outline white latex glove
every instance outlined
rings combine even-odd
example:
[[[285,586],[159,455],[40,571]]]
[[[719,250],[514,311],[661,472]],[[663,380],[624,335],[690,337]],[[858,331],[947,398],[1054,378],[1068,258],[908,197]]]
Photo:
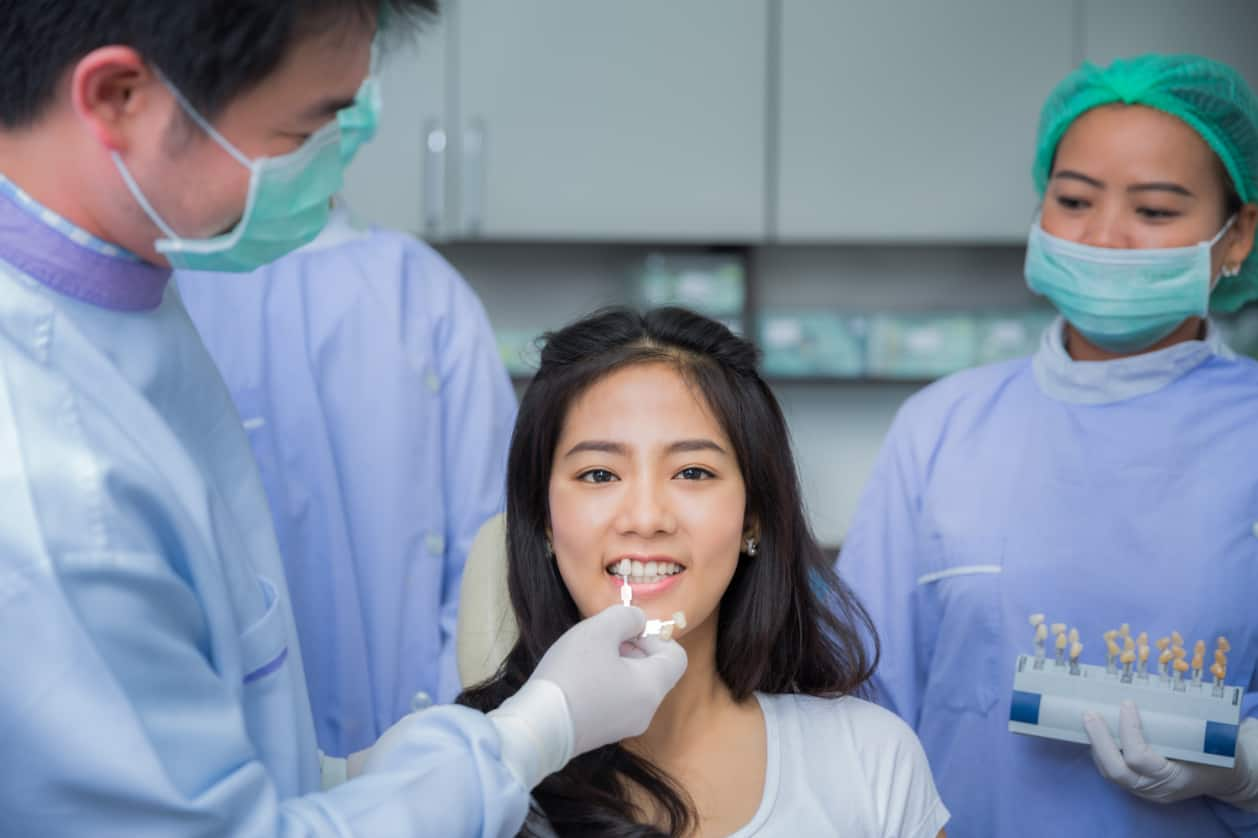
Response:
[[[687,662],[684,650],[675,642],[649,638],[636,639],[645,627],[645,615],[639,608],[616,605],[570,628],[544,655],[530,680],[511,698],[489,714],[502,737],[503,760],[529,790],[548,775],[562,768],[573,756],[644,732],[664,697],[680,679]]]
[[[1170,803],[1204,795],[1211,796],[1250,811],[1258,811],[1258,721],[1246,718],[1238,733],[1234,768],[1226,768],[1168,759],[1152,750],[1143,736],[1139,713],[1134,703],[1127,701],[1120,706],[1119,737],[1121,753],[1105,721],[1095,713],[1084,713],[1083,724],[1092,745],[1092,758],[1102,776],[1139,797],[1157,803]]]

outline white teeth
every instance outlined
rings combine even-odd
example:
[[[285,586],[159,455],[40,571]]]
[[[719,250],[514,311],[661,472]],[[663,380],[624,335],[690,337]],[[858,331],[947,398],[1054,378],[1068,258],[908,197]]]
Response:
[[[636,561],[624,558],[613,563],[607,567],[607,572],[615,576],[628,577],[630,584],[645,584],[649,582],[659,581],[663,579],[679,573],[684,569],[681,565],[670,561]]]

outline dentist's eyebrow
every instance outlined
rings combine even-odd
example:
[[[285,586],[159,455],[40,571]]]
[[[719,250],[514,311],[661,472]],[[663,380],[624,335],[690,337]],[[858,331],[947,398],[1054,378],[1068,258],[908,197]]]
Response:
[[[304,120],[314,120],[330,118],[342,110],[355,104],[355,97],[348,98],[334,97],[321,100],[303,111],[300,118]]]
[[[621,456],[627,456],[627,448],[623,444],[611,441],[601,440],[587,440],[578,443],[566,452],[564,456],[566,458],[582,452],[593,452],[606,453]]]

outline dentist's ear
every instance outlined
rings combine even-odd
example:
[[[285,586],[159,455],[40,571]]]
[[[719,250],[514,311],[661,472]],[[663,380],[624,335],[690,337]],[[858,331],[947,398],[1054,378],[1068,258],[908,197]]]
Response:
[[[159,129],[169,124],[170,114],[175,105],[173,97],[157,75],[134,49],[121,46],[107,46],[92,51],[78,61],[71,75],[69,93],[71,104],[76,115],[105,151],[126,151],[139,130],[148,123]]]

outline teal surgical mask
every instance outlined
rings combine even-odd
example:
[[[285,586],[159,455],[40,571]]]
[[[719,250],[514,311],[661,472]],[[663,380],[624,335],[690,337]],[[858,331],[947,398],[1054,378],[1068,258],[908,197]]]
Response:
[[[232,272],[249,272],[269,263],[314,239],[328,221],[330,199],[341,188],[343,169],[343,138],[339,120],[334,119],[306,140],[300,148],[283,156],[249,159],[207,122],[170,83],[166,83],[189,117],[221,147],[250,172],[249,192],[241,218],[231,231],[209,238],[181,238],[158,214],[116,151],[111,155],[135,200],[164,235],[155,245],[175,269]]]
[[[1211,269],[1212,249],[1234,223],[1233,216],[1212,240],[1188,247],[1149,249],[1116,249],[1091,246],[1055,237],[1044,231],[1037,217],[1030,232],[1025,265],[1026,282],[1032,291],[1048,298],[1072,327],[1093,344],[1112,353],[1124,354],[1138,352],[1169,336],[1187,317],[1208,315],[1209,301],[1215,278]]]
[[[338,112],[337,117],[341,132],[341,158],[343,167],[348,167],[361,146],[373,138],[377,130],[382,99],[378,79],[374,75],[368,77],[360,89],[353,105]]]

